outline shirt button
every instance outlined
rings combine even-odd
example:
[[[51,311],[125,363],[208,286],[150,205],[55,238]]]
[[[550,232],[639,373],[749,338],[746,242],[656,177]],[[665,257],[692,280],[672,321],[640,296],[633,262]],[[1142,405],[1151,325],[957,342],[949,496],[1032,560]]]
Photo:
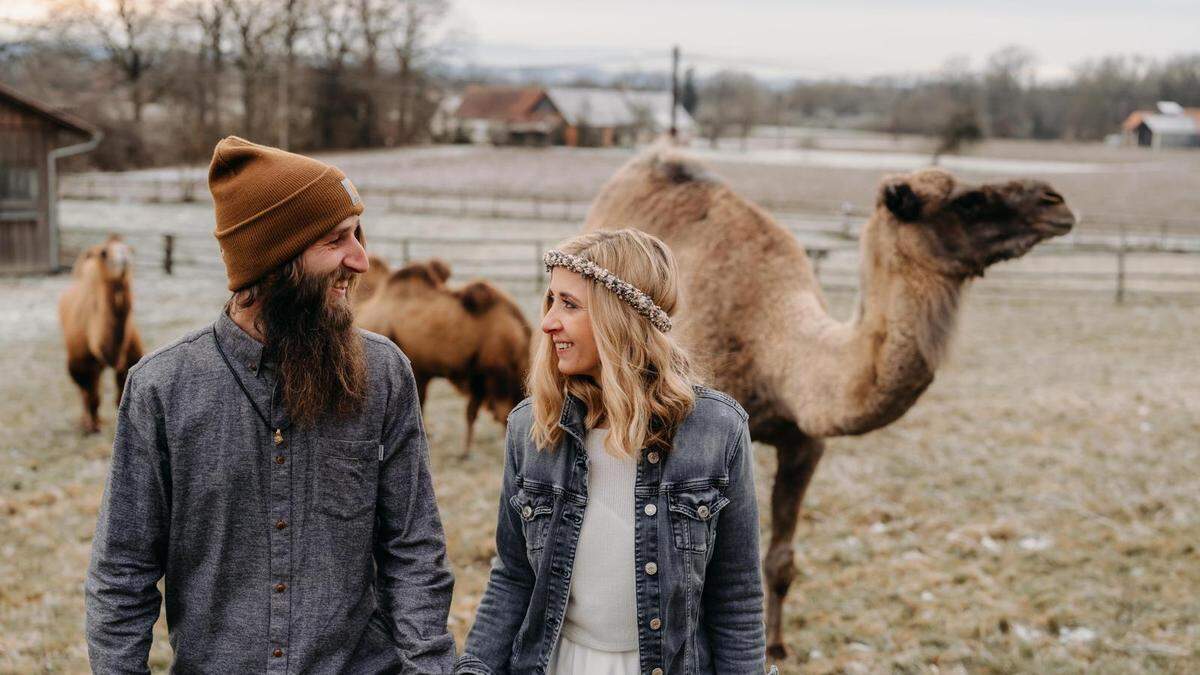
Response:
[[[253,363],[249,363],[248,365],[247,363],[247,367],[251,372],[255,372],[257,369],[257,365]]]
[[[657,564],[654,562],[648,562],[645,566],[645,570],[647,574],[652,576],[656,574],[658,570]]]
[[[281,465],[285,463],[285,457],[282,455],[277,455],[274,459],[275,463]]]
[[[654,516],[657,511],[656,505],[651,503],[652,504],[646,504],[644,508],[644,513],[648,516]]]
[[[275,525],[276,529],[281,530],[285,529],[287,527],[287,523],[283,520],[281,519],[277,521]]]
[[[649,627],[653,630],[658,630],[661,628],[662,624],[661,620],[658,618],[653,618],[649,623]]]
[[[278,594],[283,592],[287,589],[287,585],[284,583],[279,583],[275,586],[275,590]]]
[[[272,653],[274,657],[282,657],[283,653],[282,649],[278,648],[276,648]]]
[[[700,505],[697,509],[698,516],[702,519],[707,519],[710,513],[709,508],[705,505]]]
[[[651,675],[663,675],[663,670],[660,668],[655,668],[651,671]]]
[[[653,464],[657,464],[660,460],[660,456],[658,452],[654,451],[648,453],[646,458],[649,463]]]

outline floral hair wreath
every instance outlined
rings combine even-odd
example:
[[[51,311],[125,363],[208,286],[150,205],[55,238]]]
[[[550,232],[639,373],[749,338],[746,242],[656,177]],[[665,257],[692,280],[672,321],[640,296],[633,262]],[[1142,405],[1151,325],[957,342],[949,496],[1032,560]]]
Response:
[[[672,329],[672,321],[666,312],[654,303],[648,295],[629,283],[624,281],[606,269],[589,260],[556,250],[548,250],[542,258],[548,273],[555,267],[561,267],[594,280],[602,285],[644,317],[656,328],[665,334]]]

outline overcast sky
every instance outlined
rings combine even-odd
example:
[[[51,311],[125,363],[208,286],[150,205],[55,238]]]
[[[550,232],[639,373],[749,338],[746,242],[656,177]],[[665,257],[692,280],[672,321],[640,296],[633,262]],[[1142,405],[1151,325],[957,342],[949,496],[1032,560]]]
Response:
[[[727,66],[771,77],[827,78],[836,77],[861,78],[882,74],[912,74],[936,71],[950,56],[967,56],[972,68],[982,67],[988,54],[1008,44],[1022,45],[1035,53],[1040,78],[1059,78],[1084,59],[1115,53],[1133,53],[1156,57],[1200,51],[1200,0],[992,0],[987,2],[955,0],[801,2],[778,0],[696,0],[666,2],[655,0],[449,0],[454,11],[447,23],[459,44],[457,60],[492,66],[595,65],[614,70],[627,68],[660,69],[668,67],[670,45],[679,43],[686,61],[705,73]],[[44,4],[38,0],[0,0],[0,18],[37,15]]]
[[[769,75],[811,78],[846,77],[927,72],[937,69],[952,55],[966,55],[974,69],[982,66],[988,54],[1008,44],[1020,44],[1037,54],[1039,76],[1056,78],[1084,59],[1115,53],[1136,53],[1156,57],[1200,50],[1200,0],[1030,0],[975,2],[947,0],[806,2],[774,0],[660,2],[653,0],[612,0],[581,2],[558,0],[454,0],[455,21],[471,37],[464,55],[478,63],[496,65],[540,65],[592,63],[618,67],[624,62],[645,68],[666,66],[670,45],[680,43],[685,61],[693,61],[702,69],[738,67]]]

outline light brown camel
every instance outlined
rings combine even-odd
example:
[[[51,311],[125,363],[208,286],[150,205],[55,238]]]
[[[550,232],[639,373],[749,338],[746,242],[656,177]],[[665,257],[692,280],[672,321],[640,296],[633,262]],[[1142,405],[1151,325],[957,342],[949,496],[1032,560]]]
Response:
[[[72,284],[63,292],[59,302],[59,315],[66,347],[68,371],[81,391],[83,404],[82,429],[89,434],[100,430],[98,410],[100,400],[98,381],[104,368],[110,367],[114,370],[117,404],[119,405],[128,370],[141,358],[143,351],[141,340],[132,320],[133,299],[131,289],[132,259],[130,248],[113,234],[105,243],[91,247],[80,254],[74,265]]]
[[[514,301],[504,292],[485,281],[474,281],[456,290],[445,285],[451,271],[444,262],[435,259],[425,263],[414,263],[389,274],[367,299],[358,301],[355,323],[364,328],[386,336],[398,345],[410,359],[423,405],[429,381],[436,377],[445,377],[468,398],[466,432],[462,456],[468,455],[473,440],[474,424],[481,407],[486,407],[498,422],[504,423],[509,412],[523,397],[523,381],[528,368],[531,328]],[[371,267],[386,270],[386,262],[372,256]]]
[[[1028,180],[975,186],[958,183],[949,173],[932,168],[883,180],[874,212],[861,232],[860,294],[855,314],[848,323],[831,317],[803,246],[764,210],[736,194],[699,164],[661,145],[633,159],[608,181],[591,207],[585,229],[638,228],[662,238],[678,256],[687,305],[676,326],[679,334],[701,363],[708,366],[715,386],[735,396],[749,413],[753,439],[776,447],[778,466],[772,494],[771,538],[766,556],[768,655],[782,659],[787,653],[782,634],[782,606],[795,573],[792,546],[801,501],[823,452],[823,438],[867,433],[899,418],[930,384],[947,350],[963,289],[992,263],[1021,256],[1041,240],[1068,232],[1075,221],[1063,198],[1046,183]]]

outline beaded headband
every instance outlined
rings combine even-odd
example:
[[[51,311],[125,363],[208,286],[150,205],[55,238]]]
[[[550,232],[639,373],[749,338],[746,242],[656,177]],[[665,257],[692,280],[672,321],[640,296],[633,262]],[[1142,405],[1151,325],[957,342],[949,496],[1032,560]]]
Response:
[[[598,282],[642,315],[656,328],[665,334],[672,329],[671,319],[665,311],[654,303],[649,296],[634,286],[624,281],[606,269],[589,260],[556,250],[548,250],[542,258],[548,273],[555,267],[562,267]]]

